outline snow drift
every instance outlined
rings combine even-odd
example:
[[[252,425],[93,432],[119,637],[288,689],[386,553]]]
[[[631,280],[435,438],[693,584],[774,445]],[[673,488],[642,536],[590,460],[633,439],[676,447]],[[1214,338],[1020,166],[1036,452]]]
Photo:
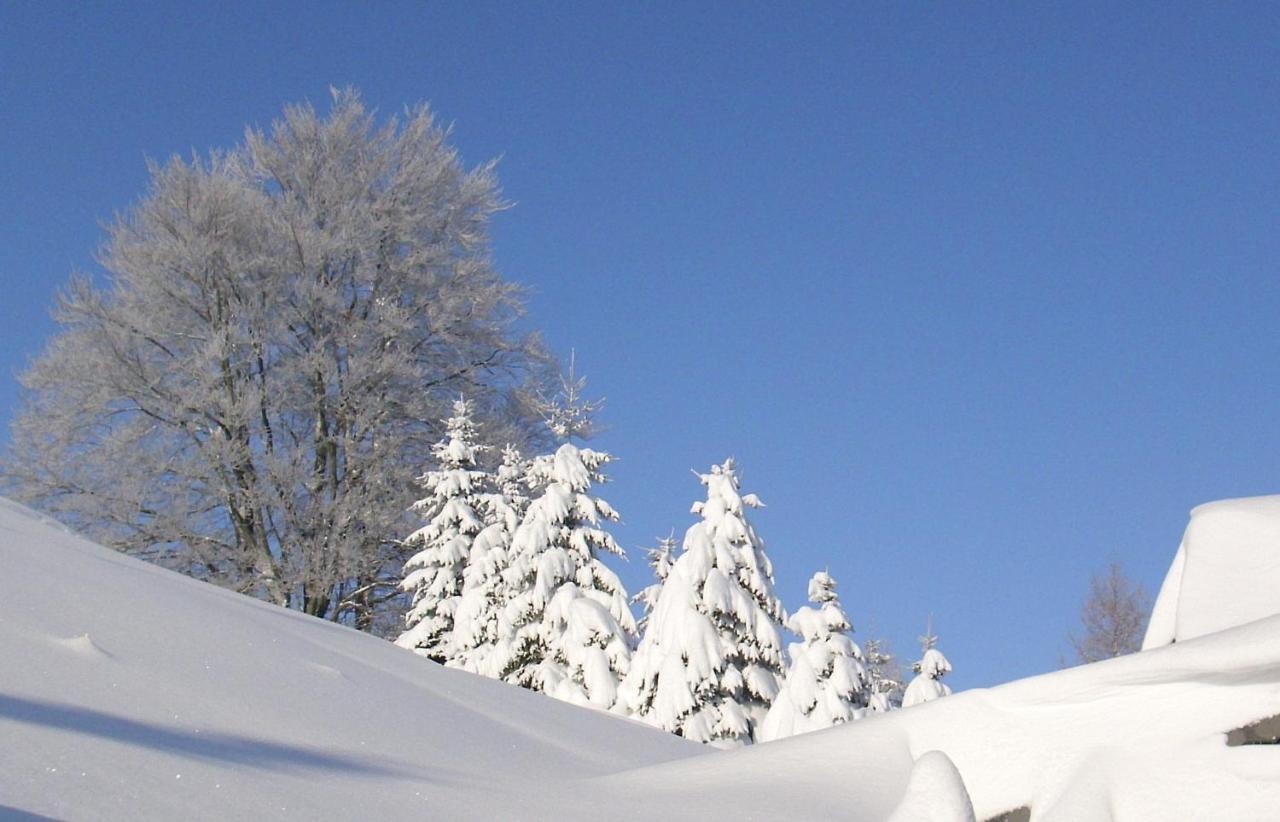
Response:
[[[1280,617],[1271,617],[1128,657],[956,695],[823,731],[727,752],[716,752],[632,722],[439,666],[381,640],[213,588],[94,546],[19,506],[0,502],[0,564],[7,584],[0,617],[0,816],[28,814],[65,819],[411,819],[833,819],[962,822],[1029,806],[1032,820],[1270,819],[1280,805],[1280,749],[1272,745],[1226,746],[1227,732],[1280,713]]]

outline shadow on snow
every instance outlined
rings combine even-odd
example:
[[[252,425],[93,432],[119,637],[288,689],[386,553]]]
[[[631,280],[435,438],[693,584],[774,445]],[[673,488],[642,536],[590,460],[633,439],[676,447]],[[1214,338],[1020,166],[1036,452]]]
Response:
[[[0,694],[0,718],[27,724],[59,729],[194,758],[249,765],[276,770],[285,770],[291,767],[421,779],[425,776],[390,762],[381,764],[304,747],[215,732],[200,733],[172,728],[117,716],[86,708],[70,706]]]

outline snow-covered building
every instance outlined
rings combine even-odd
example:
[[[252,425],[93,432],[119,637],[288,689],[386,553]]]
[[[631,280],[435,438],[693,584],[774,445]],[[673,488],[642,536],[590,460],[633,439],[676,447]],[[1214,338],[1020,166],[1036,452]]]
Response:
[[[1158,595],[1143,644],[1144,650],[1217,632],[1280,613],[1280,495],[1217,501],[1193,508],[1184,537]]]

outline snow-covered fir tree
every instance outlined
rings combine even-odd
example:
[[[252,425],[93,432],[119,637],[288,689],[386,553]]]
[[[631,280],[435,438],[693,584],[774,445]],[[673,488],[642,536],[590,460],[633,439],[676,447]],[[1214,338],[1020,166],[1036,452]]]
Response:
[[[648,562],[654,573],[656,582],[646,587],[633,597],[632,602],[641,606],[642,613],[637,625],[640,632],[644,631],[651,613],[659,598],[664,583],[674,562],[677,543],[672,534],[667,537],[660,538],[656,547],[648,549]]]
[[[908,707],[951,695],[951,689],[940,679],[953,668],[944,655],[936,648],[937,638],[933,633],[930,620],[930,626],[921,640],[923,653],[921,659],[912,665],[916,675],[907,686],[903,694],[902,707]]]
[[[568,375],[561,375],[559,394],[550,398],[540,394],[536,404],[542,412],[546,424],[555,437],[564,442],[570,442],[576,438],[584,441],[592,438],[597,432],[595,415],[603,405],[603,400],[589,401],[584,398],[586,378],[576,376],[576,352],[571,352]]]
[[[877,639],[869,639],[863,644],[865,663],[868,673],[868,709],[873,712],[882,713],[893,710],[901,706],[902,685],[900,668],[895,657],[889,652],[887,643]]]
[[[501,672],[495,669],[494,650],[501,640],[500,627],[502,609],[510,597],[502,576],[509,565],[512,538],[528,507],[527,484],[528,463],[515,447],[508,445],[503,451],[501,463],[495,474],[497,490],[481,496],[480,502],[487,525],[475,536],[463,575],[462,591],[456,608],[449,664],[478,674],[498,678]]]
[[[785,681],[757,734],[761,742],[825,728],[860,718],[866,711],[868,695],[868,675],[861,650],[848,634],[852,626],[840,604],[836,590],[836,582],[826,571],[819,571],[811,579],[808,586],[809,599],[818,607],[803,607],[790,616],[786,626],[801,638],[801,642],[789,645],[791,664]]]
[[[444,664],[449,659],[454,617],[463,585],[463,575],[475,536],[485,526],[478,509],[490,475],[476,467],[477,456],[484,448],[476,443],[476,428],[471,418],[471,407],[465,400],[460,399],[453,405],[453,416],[446,420],[446,436],[432,448],[438,466],[418,479],[427,494],[412,506],[427,522],[406,539],[406,544],[420,549],[405,563],[401,589],[412,594],[411,606],[405,617],[406,628],[395,643]]]
[[[575,379],[571,369],[558,401],[547,404],[547,424],[563,442],[554,454],[537,457],[528,468],[528,485],[541,491],[531,502],[512,538],[509,565],[502,575],[508,594],[499,629],[501,637],[494,662],[500,676],[506,680],[575,703],[609,709],[616,708],[618,687],[628,671],[636,628],[622,581],[599,559],[601,554],[623,555],[623,551],[602,525],[619,517],[606,501],[589,493],[594,485],[606,481],[602,469],[612,458],[609,454],[575,446],[569,439],[590,434],[592,412],[598,405],[580,401],[584,380]]]
[[[784,667],[779,624],[786,616],[773,588],[772,568],[762,542],[744,511],[762,505],[754,494],[741,495],[733,459],[698,476],[707,490],[707,500],[695,503],[692,510],[702,518],[685,532],[683,551],[671,567],[651,613],[644,636],[632,662],[632,670],[624,686],[624,699],[631,713],[645,721],[692,740],[726,746],[750,743],[778,692]]]

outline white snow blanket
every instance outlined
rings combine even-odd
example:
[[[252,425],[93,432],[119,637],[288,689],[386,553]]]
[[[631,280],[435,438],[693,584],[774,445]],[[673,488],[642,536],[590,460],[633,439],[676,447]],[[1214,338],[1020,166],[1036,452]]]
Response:
[[[1213,502],[1194,508],[1182,541],[1157,598],[1143,646],[1146,650],[1211,633],[1280,613],[1280,495]]]
[[[1033,822],[1274,819],[1280,804],[1280,746],[1226,747],[1226,731],[1280,712],[1280,616],[1144,653],[946,698],[782,741],[719,753],[633,722],[439,666],[382,640],[211,587],[94,546],[18,506],[0,501],[0,565],[6,585],[0,601],[0,817],[92,820],[243,819],[662,819],[828,819],[966,822],[1029,805]]]
[[[381,639],[241,596],[129,558],[75,537],[15,504],[0,500],[0,570],[6,589],[0,601],[0,820],[16,810],[68,820],[289,819],[484,819],[549,816],[570,782],[620,769],[703,753],[702,747],[642,725],[439,665]]]

